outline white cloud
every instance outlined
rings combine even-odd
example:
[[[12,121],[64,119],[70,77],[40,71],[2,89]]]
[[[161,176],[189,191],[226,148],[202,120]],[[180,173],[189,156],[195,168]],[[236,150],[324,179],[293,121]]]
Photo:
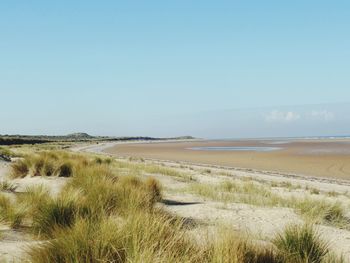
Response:
[[[333,120],[335,116],[334,113],[326,110],[322,110],[318,111],[317,110],[313,110],[312,112],[311,110],[310,116],[314,119],[326,121],[329,121]]]
[[[265,120],[269,122],[291,122],[299,120],[301,117],[301,115],[295,112],[291,111],[284,112],[282,111],[281,111],[276,110],[272,111],[266,115],[265,116]]]

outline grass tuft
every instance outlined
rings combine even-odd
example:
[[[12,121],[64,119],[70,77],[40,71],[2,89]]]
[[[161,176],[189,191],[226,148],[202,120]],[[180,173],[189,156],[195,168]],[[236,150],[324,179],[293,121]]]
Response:
[[[26,212],[25,208],[21,206],[15,206],[8,197],[4,196],[5,195],[0,195],[0,220],[5,222],[9,224],[12,228],[18,228],[21,224],[25,216]]]
[[[161,187],[158,181],[152,177],[148,177],[145,183],[146,187],[150,194],[151,198],[151,203],[153,203],[161,201],[162,199]]]
[[[31,187],[13,200],[0,193],[0,213],[2,220],[14,227],[21,227],[24,221],[39,237],[45,241],[28,249],[28,260],[33,263],[50,262],[108,262],[125,263],[129,262],[216,263],[318,263],[341,262],[329,252],[328,244],[323,241],[311,226],[290,226],[274,238],[271,243],[252,240],[248,237],[230,230],[199,244],[193,240],[188,231],[188,221],[167,213],[156,205],[162,198],[162,188],[157,180],[149,175],[165,175],[188,181],[192,181],[191,176],[178,170],[140,162],[119,162],[90,155],[86,157],[66,152],[54,152],[44,151],[32,156],[28,155],[20,161],[26,164],[26,171],[21,174],[21,168],[18,177],[22,177],[31,172],[35,175],[71,177],[61,192],[53,197],[44,186]],[[334,225],[345,221],[345,212],[341,205],[325,200],[306,198],[283,197],[261,183],[249,180],[228,180],[216,185],[191,183],[189,191],[217,200],[244,203],[263,206],[283,206],[292,208],[315,221]],[[11,186],[4,184],[3,189],[10,189]]]
[[[92,263],[105,262],[113,262],[117,263],[125,262],[125,252],[118,234],[118,226],[111,221],[107,219],[97,224],[85,219],[79,219],[73,227],[69,229],[56,229],[54,234],[56,238],[51,241],[35,247],[31,248],[28,253],[31,259],[31,262],[41,263],[52,262],[88,262]]]
[[[314,223],[330,225],[339,227],[344,228],[349,228],[349,220],[346,215],[343,206],[338,202],[331,202],[324,200],[319,200],[315,199],[305,198],[305,199],[298,201],[294,203],[296,209],[306,218],[310,221],[314,222]]]
[[[289,226],[273,240],[273,244],[274,243],[285,260],[285,262],[308,262],[321,263],[326,256],[329,252],[329,246],[326,242],[321,239],[320,235],[316,232],[312,226],[308,225],[299,226],[298,224]]]
[[[207,252],[207,258],[205,262],[216,263],[232,263],[230,262],[239,263],[283,263],[282,258],[279,254],[274,251],[273,247],[268,245],[254,244],[247,239],[242,237],[240,234],[234,233],[227,228],[224,233],[220,233],[218,237],[211,244]]]
[[[65,163],[63,163],[59,168],[58,176],[61,177],[71,177],[73,172],[72,165],[71,163],[67,162]]]
[[[47,160],[44,164],[42,168],[42,172],[41,170],[42,175],[47,176],[52,176],[54,174],[55,170],[53,162],[49,160]]]
[[[11,175],[12,175],[13,178],[22,178],[26,176],[28,174],[29,170],[29,162],[26,160],[25,160],[22,159],[15,162],[11,165],[12,171]]]
[[[52,237],[53,233],[56,229],[70,227],[73,225],[77,214],[77,206],[73,195],[73,197],[67,195],[56,198],[53,198],[40,203],[35,214],[33,218],[33,228],[36,233],[41,234],[45,237]]]
[[[18,186],[6,180],[4,180],[0,182],[0,189],[1,191],[12,192],[12,193],[16,191],[17,187]]]

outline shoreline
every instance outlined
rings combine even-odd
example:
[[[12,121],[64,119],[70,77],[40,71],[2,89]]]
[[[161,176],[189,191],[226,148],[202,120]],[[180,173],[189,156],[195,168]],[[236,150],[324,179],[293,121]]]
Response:
[[[184,165],[203,168],[215,169],[234,173],[240,177],[250,177],[254,176],[254,180],[272,181],[276,181],[280,182],[285,181],[289,181],[295,183],[300,183],[325,189],[326,191],[329,186],[339,186],[338,192],[349,191],[348,187],[350,186],[350,180],[328,177],[321,177],[292,173],[287,173],[276,171],[260,170],[251,168],[237,167],[214,164],[186,161],[179,161],[164,159],[144,157],[139,157],[146,161],[161,164],[166,164],[172,166],[179,166]],[[125,144],[127,143],[115,142],[113,143],[106,143],[102,145],[90,145],[82,147],[75,151],[87,152],[92,153],[106,155],[115,158],[125,160],[133,156],[125,155],[119,155],[104,151],[118,145]],[[127,144],[137,144],[142,142],[129,143]]]
[[[330,178],[335,178],[347,181],[350,179],[350,143],[347,141],[304,141],[294,141],[282,144],[280,141],[219,141],[197,140],[197,141],[144,143],[143,142],[120,144],[110,144],[102,149],[104,152],[121,156],[129,156],[165,160],[180,161],[227,167],[233,167],[238,169],[264,171],[296,176],[299,175],[313,177]],[[271,142],[276,147],[281,148],[277,151],[229,151],[224,149],[246,148],[259,149],[262,147],[271,147]],[[191,149],[200,147],[201,149],[210,148],[222,149],[217,151],[206,150],[196,151]]]

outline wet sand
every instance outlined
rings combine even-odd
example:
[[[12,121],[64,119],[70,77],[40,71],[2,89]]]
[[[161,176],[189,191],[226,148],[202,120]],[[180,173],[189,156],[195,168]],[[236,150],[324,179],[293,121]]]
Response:
[[[104,149],[104,152],[120,156],[128,156],[187,162],[234,167],[301,175],[333,178],[346,179],[350,180],[350,140],[304,140],[294,141],[272,140],[241,140],[239,141],[206,141],[172,142],[141,143],[123,144],[119,144],[110,148]],[[250,151],[204,150],[192,150],[193,147],[277,147],[281,148],[280,150],[263,152]]]

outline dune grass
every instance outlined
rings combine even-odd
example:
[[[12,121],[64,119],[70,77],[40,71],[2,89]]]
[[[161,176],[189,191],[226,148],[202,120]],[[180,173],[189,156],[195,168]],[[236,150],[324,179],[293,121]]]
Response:
[[[194,177],[192,175],[178,171],[178,170],[171,168],[164,167],[159,165],[151,164],[145,164],[144,162],[140,163],[132,162],[121,161],[119,160],[114,162],[114,166],[118,168],[128,169],[130,171],[138,173],[142,172],[157,175],[163,175],[172,177],[176,178],[181,181],[185,181],[187,182],[192,181],[196,181]]]
[[[0,155],[6,156],[10,157],[15,155],[14,154],[8,147],[4,147],[0,146]]]
[[[241,234],[233,233],[231,229],[225,227],[220,230],[218,235],[213,239],[209,243],[209,245],[206,249],[207,256],[204,262],[219,263],[246,263],[250,262],[257,263],[283,263],[282,258],[274,247],[269,244],[260,244],[252,242],[249,238]]]
[[[57,229],[62,229],[70,227],[75,223],[78,207],[76,201],[73,196],[66,195],[64,196],[60,196],[56,198],[51,198],[47,200],[44,200],[38,205],[34,215],[32,218],[32,227],[35,232],[40,235],[44,237],[54,237],[54,231]]]
[[[28,175],[35,176],[50,176],[69,177],[73,176],[74,172],[82,167],[89,165],[101,165],[105,163],[109,163],[112,161],[110,159],[106,159],[96,158],[92,157],[88,158],[78,154],[75,154],[62,151],[40,151],[36,153],[28,153],[23,155],[23,158],[18,160],[12,164],[12,178],[22,178]]]
[[[7,162],[11,161],[12,156],[13,157],[16,157],[17,155],[8,147],[1,147],[0,145],[0,160],[9,161]]]
[[[25,211],[26,213],[25,207],[16,204],[11,201],[10,198],[4,195],[0,195],[0,221],[8,223],[12,228],[18,228],[22,223],[25,216]]]
[[[298,200],[292,205],[297,211],[306,217],[311,221],[315,223],[336,226],[336,227],[350,229],[350,219],[346,215],[345,208],[338,202],[331,202],[324,199],[319,199],[305,198],[304,199]]]
[[[26,164],[27,174],[20,169],[18,178],[29,174],[39,176],[57,176],[70,177],[62,191],[54,196],[43,186],[28,187],[23,194],[19,195],[13,200],[4,195],[0,195],[0,218],[14,227],[26,226],[42,243],[28,248],[28,260],[33,263],[50,262],[94,262],[149,263],[153,262],[224,263],[234,262],[239,263],[276,263],[289,262],[297,254],[302,259],[321,259],[321,261],[299,261],[303,262],[325,262],[329,250],[322,251],[322,245],[317,238],[317,234],[308,237],[303,234],[306,230],[287,230],[273,240],[274,246],[270,243],[258,243],[230,229],[225,231],[216,238],[206,240],[202,245],[195,242],[187,231],[186,220],[167,213],[156,205],[162,198],[162,187],[155,178],[138,176],[142,173],[164,175],[191,181],[190,177],[181,173],[174,169],[153,165],[118,162],[93,156],[86,157],[76,154],[61,152],[44,152],[26,157],[19,161]],[[192,190],[215,199],[230,201],[234,200],[253,204],[282,205],[284,201],[267,189],[258,184],[247,182],[240,184],[225,182],[219,186],[200,186],[193,182]],[[301,252],[301,243],[310,241],[313,249],[310,253],[310,242],[305,246],[305,253]],[[69,169],[60,168],[69,163]],[[306,203],[298,209],[307,208]],[[330,214],[337,209],[333,208]],[[317,244],[321,246],[314,249]]]
[[[4,181],[0,181],[0,191],[11,192],[15,192],[16,188],[17,190],[17,185],[16,185],[13,183],[7,180],[2,180]]]
[[[231,180],[228,180],[218,184],[194,183],[190,185],[186,191],[198,195],[214,200],[224,202],[231,202],[244,203],[259,206],[282,206],[286,201],[276,194],[269,190],[270,189],[265,186],[258,183],[247,181],[249,182],[245,182],[240,180],[235,181]]]
[[[11,165],[12,170],[11,174],[12,178],[22,178],[26,176],[28,174],[30,165],[29,161],[25,160],[19,160],[15,162]]]
[[[109,224],[106,222],[101,222],[97,224],[88,220],[81,219],[76,222],[72,228],[68,229],[56,229],[55,234],[55,239],[38,246],[31,248],[28,253],[32,262],[84,262],[125,262],[125,257],[123,254],[123,248],[118,236],[116,236],[118,229],[116,229],[116,225]]]
[[[212,200],[228,203],[229,202],[250,204],[251,205],[265,207],[281,207],[292,208],[297,213],[303,216],[308,221],[319,224],[331,225],[336,227],[350,229],[350,220],[346,215],[345,209],[339,202],[327,200],[328,199],[313,198],[310,196],[301,197],[287,196],[282,196],[272,191],[268,186],[258,183],[249,181],[245,182],[240,180],[228,180],[216,185],[201,183],[193,183],[185,191],[208,198]]]
[[[291,225],[286,228],[283,232],[279,234],[274,238],[273,242],[278,249],[280,254],[283,256],[285,262],[294,262],[299,263],[308,262],[321,263],[325,259],[329,252],[329,244],[322,240],[319,234],[315,231],[313,227],[308,225],[301,226],[295,225]]]
[[[32,230],[42,238],[50,240],[41,245],[30,248],[28,252],[32,262],[219,262],[220,253],[231,253],[231,256],[221,254],[221,258],[246,258],[245,263],[250,257],[259,258],[263,256],[260,251],[256,256],[253,248],[245,244],[239,245],[241,241],[237,242],[236,248],[227,250],[218,248],[223,245],[221,241],[208,247],[203,248],[194,243],[186,234],[183,221],[162,211],[155,207],[156,202],[162,200],[161,185],[153,178],[148,178],[144,180],[132,175],[126,175],[120,176],[114,173],[109,164],[98,162],[85,165],[75,163],[73,177],[57,197],[51,197],[47,189],[41,186],[28,188],[26,194],[19,196],[18,203],[27,205],[26,219],[31,222]],[[154,171],[153,167],[149,170]]]

